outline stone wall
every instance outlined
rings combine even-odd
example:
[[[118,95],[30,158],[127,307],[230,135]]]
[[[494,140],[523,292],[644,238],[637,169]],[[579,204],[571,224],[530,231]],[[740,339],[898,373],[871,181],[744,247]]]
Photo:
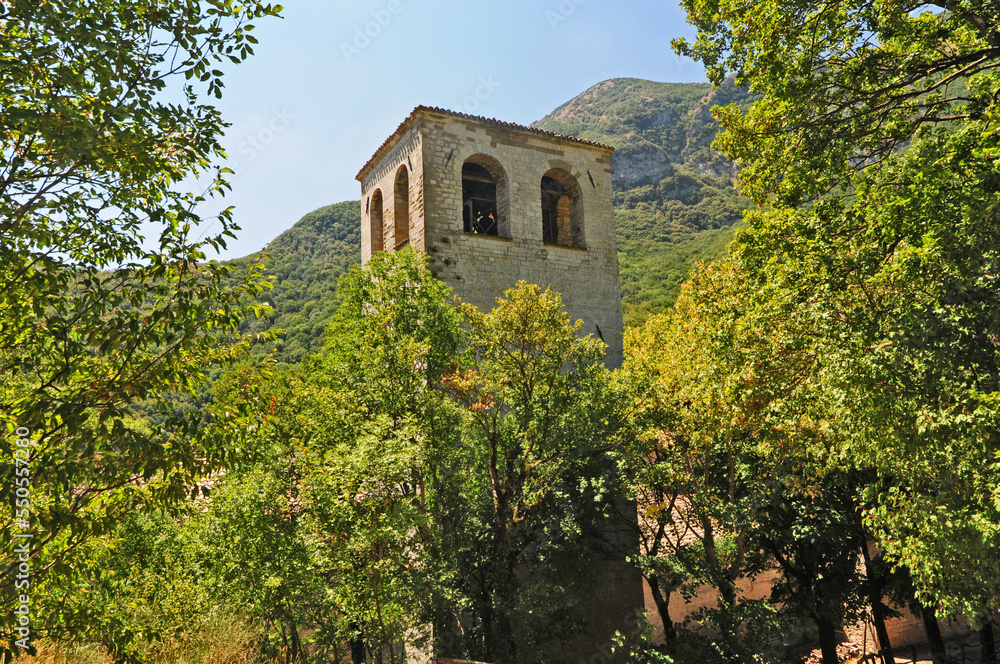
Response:
[[[387,251],[403,246],[396,234],[396,218],[400,201],[397,192],[396,182],[400,171],[405,169],[409,181],[405,196],[408,209],[408,242],[418,249],[424,250],[424,207],[423,184],[424,170],[421,155],[421,136],[416,126],[399,138],[388,152],[372,169],[362,184],[362,261],[366,262],[372,255],[374,247],[382,246]],[[377,200],[376,192],[380,192],[383,207],[381,215],[372,209],[373,201]],[[373,219],[377,219],[382,218],[381,230],[373,226]],[[381,246],[372,236],[380,231],[382,235]]]
[[[583,333],[601,337],[608,345],[608,366],[619,367],[622,360],[622,313],[611,188],[611,149],[570,139],[442,111],[425,110],[415,114],[358,177],[362,180],[363,239],[362,256],[365,261],[372,255],[371,198],[376,189],[382,192],[386,250],[397,245],[391,236],[394,180],[401,166],[409,172],[410,244],[431,256],[431,269],[464,300],[484,309],[492,308],[498,295],[521,279],[559,292],[571,317],[584,320]],[[485,155],[504,169],[506,202],[502,226],[508,237],[465,233],[463,227],[462,165],[477,155]],[[541,178],[555,168],[568,173],[575,179],[582,209],[582,246],[547,245],[542,239]]]

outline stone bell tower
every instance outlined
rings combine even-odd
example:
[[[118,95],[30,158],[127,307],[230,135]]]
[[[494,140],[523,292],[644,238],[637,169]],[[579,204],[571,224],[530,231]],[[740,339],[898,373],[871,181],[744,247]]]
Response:
[[[569,316],[585,321],[581,332],[599,337],[607,344],[607,366],[617,368],[621,365],[623,323],[612,197],[611,156],[613,147],[516,124],[418,105],[356,175],[362,187],[362,262],[379,251],[393,251],[409,244],[429,255],[431,270],[462,299],[485,311],[493,308],[497,297],[521,279],[559,292]],[[610,640],[616,629],[626,634],[635,623],[635,611],[643,606],[642,580],[637,569],[624,558],[638,551],[637,530],[620,522],[601,524],[604,562],[596,569],[597,584],[575,594],[587,622],[587,636],[567,649],[566,660],[599,664],[621,659],[610,655]]]
[[[550,286],[561,295],[569,315],[584,320],[583,332],[602,338],[608,344],[608,365],[616,369],[622,362],[622,309],[611,190],[611,146],[505,122],[422,106],[415,108],[356,175],[362,186],[362,261],[367,261],[376,251],[397,249],[409,244],[431,256],[431,270],[464,300],[484,310],[493,309],[496,297],[519,280]]]

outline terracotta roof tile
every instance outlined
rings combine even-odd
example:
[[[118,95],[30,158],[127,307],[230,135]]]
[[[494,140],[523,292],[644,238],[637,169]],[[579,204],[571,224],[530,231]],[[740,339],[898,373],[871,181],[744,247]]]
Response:
[[[362,176],[382,155],[385,150],[400,137],[421,112],[433,112],[447,115],[491,124],[497,126],[530,133],[551,138],[557,138],[608,150],[614,152],[614,147],[596,142],[510,122],[448,110],[443,108],[420,105],[416,107],[412,111],[397,128],[379,147],[372,156],[358,172],[356,179],[362,182]]]

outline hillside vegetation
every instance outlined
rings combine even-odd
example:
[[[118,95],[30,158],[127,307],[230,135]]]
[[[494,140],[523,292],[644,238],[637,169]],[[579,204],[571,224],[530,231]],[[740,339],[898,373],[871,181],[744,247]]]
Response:
[[[673,303],[682,281],[697,262],[717,258],[732,236],[731,231],[746,205],[734,190],[735,167],[725,156],[710,147],[719,127],[711,113],[712,106],[733,103],[748,106],[748,94],[727,79],[715,90],[708,83],[661,83],[631,78],[621,78],[600,82],[533,125],[539,128],[609,144],[617,148],[611,160],[624,311],[627,326],[639,324],[652,312],[662,311]]]
[[[715,0],[680,0],[698,36],[670,40],[676,53],[702,63],[713,88],[617,80],[600,83],[538,123],[620,146],[601,195],[616,204],[628,322],[620,365],[566,313],[560,294],[521,280],[485,309],[460,305],[414,246],[375,252],[363,270],[358,263],[360,205],[353,201],[315,211],[270,244],[268,260],[206,261],[238,231],[230,209],[202,220],[199,204],[229,187],[217,174],[204,196],[185,192],[220,159],[226,122],[209,98],[224,88],[215,61],[237,64],[250,54],[255,22],[282,10],[263,2],[7,2],[0,58],[0,405],[1,530],[13,542],[0,557],[0,600],[14,618],[0,624],[0,662],[34,664],[400,664],[406,660],[552,664],[611,659],[629,664],[841,664],[845,661],[965,661],[996,662],[1000,598],[1000,28],[996,3],[936,1],[902,13],[897,1],[754,0],[728,12]],[[566,193],[539,175],[527,190],[566,231]],[[747,110],[731,75],[761,94]]]
[[[270,328],[282,329],[284,333],[276,343],[266,348],[257,348],[257,356],[276,350],[276,358],[284,362],[295,363],[320,347],[324,328],[339,303],[337,296],[338,279],[361,259],[360,201],[346,201],[315,210],[302,217],[296,224],[272,241],[264,251],[268,254],[266,273],[273,278],[274,289],[262,297],[273,306],[274,312],[270,318],[253,322],[251,331],[258,332]]]
[[[735,170],[731,162],[710,147],[718,127],[710,112],[711,106],[747,101],[747,94],[727,81],[717,88],[697,83],[672,84],[627,78],[602,81],[534,124],[539,128],[610,144],[618,149],[613,157],[613,184],[625,320],[627,325],[639,325],[650,313],[664,310],[672,304],[684,279],[696,262],[713,260],[723,251],[746,204],[733,187]],[[275,307],[272,318],[255,324],[258,329],[279,328],[286,332],[275,346],[257,350],[260,355],[274,348],[279,361],[296,362],[319,347],[325,324],[336,306],[337,278],[360,259],[360,202],[349,201],[311,211],[265,249],[270,257],[267,270],[274,277],[275,289],[264,297]]]

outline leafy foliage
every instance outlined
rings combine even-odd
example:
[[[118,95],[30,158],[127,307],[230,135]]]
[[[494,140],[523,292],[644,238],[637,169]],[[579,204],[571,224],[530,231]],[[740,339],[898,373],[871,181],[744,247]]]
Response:
[[[174,507],[186,499],[196,478],[226,462],[225,441],[201,429],[201,413],[175,413],[167,391],[193,393],[210,367],[232,360],[245,344],[235,333],[242,320],[263,310],[251,301],[263,288],[256,263],[240,268],[207,260],[207,252],[222,248],[236,229],[229,210],[219,215],[220,231],[201,240],[193,236],[201,220],[193,210],[203,197],[180,193],[180,182],[203,175],[222,151],[218,141],[225,126],[216,108],[199,100],[197,85],[216,97],[222,93],[221,62],[238,63],[251,54],[253,21],[277,14],[281,7],[255,2],[237,6],[222,0],[199,2],[11,3],[0,25],[0,237],[0,424],[6,432],[0,446],[2,475],[14,477],[13,434],[19,426],[30,431],[30,514],[16,524],[9,510],[0,515],[0,530],[8,539],[15,530],[32,531],[30,561],[34,636],[100,633],[116,648],[130,640],[99,608],[82,599],[83,575],[98,539],[135,511]],[[16,562],[7,550],[3,556],[0,595],[5,606],[14,605]],[[155,425],[136,421],[133,408],[140,400],[153,401],[165,414]],[[5,482],[0,489],[3,504],[15,504],[14,482]],[[228,186],[218,173],[208,190],[221,195]],[[6,624],[1,636],[13,646],[13,633]],[[180,77],[189,83],[170,87]]]
[[[483,547],[472,568],[474,586],[469,592],[480,621],[472,651],[479,657],[504,662],[538,660],[543,643],[571,635],[558,629],[568,617],[558,586],[560,570],[551,563],[586,550],[580,541],[588,505],[596,496],[578,488],[590,482],[599,489],[606,468],[600,464],[601,452],[617,428],[616,400],[608,387],[609,371],[603,366],[604,343],[591,337],[578,337],[581,321],[571,321],[556,293],[521,281],[503,294],[491,312],[480,312],[469,305],[462,307],[469,326],[470,360],[465,369],[445,377],[446,388],[467,410],[470,422],[465,434],[481,453],[491,506],[482,516],[483,532],[473,534]]]
[[[689,0],[685,5],[700,34],[695,45],[677,44],[706,63],[717,81],[731,73],[764,98],[747,112],[728,107],[718,113],[726,130],[718,145],[741,165],[740,187],[763,208],[750,215],[733,248],[755,290],[775,302],[792,304],[823,364],[815,379],[839,442],[834,460],[878,470],[879,479],[865,490],[866,520],[891,559],[908,567],[923,606],[973,618],[997,607],[994,564],[999,518],[996,509],[998,354],[995,338],[997,236],[997,42],[996,6],[989,2],[742,2]]]
[[[717,661],[742,661],[763,654],[777,624],[775,608],[768,603],[743,597],[738,581],[762,574],[773,566],[760,532],[767,527],[766,507],[783,493],[795,436],[802,434],[801,412],[796,406],[795,382],[814,365],[808,353],[796,353],[797,331],[778,320],[755,320],[745,303],[747,293],[740,270],[729,260],[697,269],[670,312],[652,317],[640,328],[631,329],[626,337],[626,360],[620,378],[631,397],[631,425],[636,433],[619,455],[627,484],[640,506],[640,554],[637,561],[649,587],[666,631],[669,651],[682,658],[704,659],[711,652]],[[722,637],[710,645],[688,632],[678,634],[668,610],[672,592],[689,593],[704,583],[719,591],[719,604],[702,611],[696,620],[718,627]]]
[[[257,369],[248,367],[225,378],[218,393],[231,418],[247,418],[247,445],[259,455],[247,470],[226,475],[223,501],[212,502],[206,534],[215,553],[207,558],[220,596],[244,606],[272,629],[271,647],[295,658],[307,645],[298,642],[300,629],[313,630],[312,647],[335,658],[347,651],[385,652],[390,659],[401,658],[400,643],[413,644],[412,626],[431,622],[451,579],[440,558],[442,513],[467,477],[450,466],[468,453],[455,436],[456,411],[436,386],[444,369],[454,361],[459,337],[458,314],[447,302],[445,285],[431,278],[417,253],[409,250],[373,259],[364,273],[357,266],[341,281],[341,301],[323,351],[297,366]]]
[[[156,513],[131,515],[116,528],[115,535],[100,552],[87,589],[92,602],[98,597],[106,615],[115,616],[112,624],[119,633],[115,639],[104,637],[108,653],[120,660],[128,657],[143,661],[197,662],[211,659],[241,661],[252,655],[260,636],[259,631],[235,605],[219,602],[209,591],[196,549],[189,544],[193,540],[188,522]],[[90,641],[101,641],[101,635],[92,631],[86,635]],[[133,638],[127,643],[121,638],[126,634]]]
[[[599,340],[577,337],[580,322],[571,323],[557,295],[522,283],[489,314],[451,304],[448,288],[432,277],[415,250],[376,255],[364,268],[354,267],[340,283],[340,303],[322,351],[293,366],[244,364],[217,382],[214,426],[239,429],[241,454],[218,483],[206,510],[190,518],[185,527],[201,588],[217,602],[255,618],[265,632],[263,654],[296,657],[307,652],[336,661],[377,655],[396,662],[414,647],[432,646],[439,653],[514,661],[539,661],[556,652],[561,638],[570,638],[581,623],[566,601],[564,587],[580,576],[587,559],[583,534],[610,499],[600,447],[614,430],[616,409]]]
[[[719,114],[727,131],[719,146],[745,167],[741,177],[742,190],[758,202],[774,194],[787,204],[812,199],[836,187],[849,187],[852,174],[882,160],[910,141],[917,131],[983,117],[992,105],[997,38],[994,19],[997,10],[990,2],[896,1],[874,3],[846,0],[830,4],[804,0],[782,5],[731,0],[687,0],[684,4],[700,33],[694,46],[677,39],[675,47],[707,64],[712,81],[720,84],[728,75],[767,98],[744,115],[734,105]]]

